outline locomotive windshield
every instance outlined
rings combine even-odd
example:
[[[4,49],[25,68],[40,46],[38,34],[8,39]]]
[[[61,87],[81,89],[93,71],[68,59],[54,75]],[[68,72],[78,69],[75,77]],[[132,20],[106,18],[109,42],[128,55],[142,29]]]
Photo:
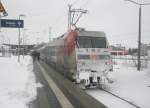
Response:
[[[84,36],[80,36],[78,37],[77,38],[77,42],[80,48],[106,48],[106,38],[104,37],[90,37]]]

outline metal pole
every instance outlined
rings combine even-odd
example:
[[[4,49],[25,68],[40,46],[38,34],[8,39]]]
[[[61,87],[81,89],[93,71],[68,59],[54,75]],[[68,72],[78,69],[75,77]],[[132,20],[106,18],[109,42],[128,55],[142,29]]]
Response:
[[[141,55],[141,5],[139,5],[139,27],[138,40],[138,65],[137,70],[140,71],[141,65],[140,57]]]
[[[22,37],[23,45],[23,60],[24,58],[24,54],[25,46],[24,48],[25,43],[24,45],[24,37],[26,28],[25,30],[24,28],[23,35],[23,39]]]
[[[141,53],[141,12],[142,8],[141,10],[143,4],[144,5],[150,5],[150,3],[141,4],[137,2],[130,0],[126,0],[124,1],[129,1],[139,6],[139,26],[138,39],[138,55],[137,60],[138,58],[138,63],[137,70],[140,71],[141,67],[141,59],[140,61],[141,57],[140,59]]]
[[[69,30],[73,29],[72,28],[71,19],[72,15],[71,10],[72,4],[70,7],[70,11],[69,9],[70,13],[70,17],[69,15],[70,21],[69,19],[70,26]]]
[[[23,58],[24,60],[25,51],[26,47],[25,49],[25,41],[26,31],[29,29],[23,29],[23,36],[22,40],[23,48]]]
[[[71,6],[73,5],[67,5],[69,6],[68,17],[68,31],[70,31],[71,27]]]
[[[20,23],[19,25],[19,30],[18,43],[18,62],[20,62]],[[20,19],[20,14],[19,16],[19,21]]]
[[[68,8],[68,33],[69,31],[69,16],[70,12]],[[67,6],[70,8],[70,5]]]
[[[11,57],[11,52],[10,47],[9,45],[9,57]],[[9,42],[8,42],[10,46],[10,39],[9,37],[8,40]]]
[[[21,23],[22,22],[18,22],[19,27],[18,31],[19,30],[18,43],[18,62],[20,62],[20,33]],[[24,14],[20,14],[19,17],[19,21],[20,21],[20,17],[26,16]]]

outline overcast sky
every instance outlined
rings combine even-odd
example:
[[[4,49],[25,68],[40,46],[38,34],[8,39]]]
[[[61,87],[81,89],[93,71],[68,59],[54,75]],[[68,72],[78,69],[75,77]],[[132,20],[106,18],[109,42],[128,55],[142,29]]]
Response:
[[[108,38],[110,44],[120,44],[124,45],[128,47],[137,47],[138,33],[138,6],[130,2],[129,2],[122,0],[1,0],[8,13],[7,19],[18,19],[19,14],[23,14],[26,16],[20,18],[25,20],[25,28],[27,29],[25,32],[26,39],[26,43],[29,44],[35,43],[37,42],[48,41],[49,35],[49,30],[50,26],[52,28],[52,32],[51,36],[52,38],[57,37],[67,31],[67,18],[68,4],[73,4],[73,8],[80,8],[87,9],[89,12],[81,18],[77,25],[80,27],[83,27],[89,30],[104,31],[106,34]],[[146,43],[150,43],[150,5],[146,6],[142,6],[142,42]],[[16,43],[17,45],[18,33],[18,29],[7,29],[2,28],[2,32],[0,34],[1,38],[0,39],[5,38],[5,42],[6,41],[10,38],[11,43]],[[150,0],[135,0],[136,2],[145,3],[150,3]],[[21,36],[23,34],[23,30],[22,32]]]

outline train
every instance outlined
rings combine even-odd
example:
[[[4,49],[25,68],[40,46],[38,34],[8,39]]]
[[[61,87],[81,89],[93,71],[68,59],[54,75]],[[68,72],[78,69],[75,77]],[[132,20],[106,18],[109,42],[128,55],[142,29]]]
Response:
[[[108,83],[109,81],[108,73],[113,70],[111,54],[110,55],[109,44],[106,35],[103,31],[88,31],[84,29],[75,29],[77,30],[72,30],[66,33],[59,37],[54,39],[47,44],[43,47],[39,49],[39,51],[41,55],[41,59],[45,61],[47,63],[51,65],[61,72],[61,73],[69,79],[77,84],[79,84],[83,87],[85,88],[93,86],[99,86],[105,84],[106,80]]]

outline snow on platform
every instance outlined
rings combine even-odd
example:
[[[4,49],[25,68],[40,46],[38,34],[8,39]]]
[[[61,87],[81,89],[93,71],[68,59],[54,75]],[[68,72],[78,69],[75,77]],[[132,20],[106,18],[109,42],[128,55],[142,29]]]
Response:
[[[21,56],[21,59],[19,64],[17,61],[17,57],[15,56],[10,57],[12,58],[0,57],[0,93],[0,107],[3,108],[28,108],[28,103],[35,99],[36,99],[36,94],[37,96],[36,89],[37,85],[35,81],[35,77],[33,72],[32,71],[33,69],[32,60],[29,56],[25,56],[24,60]]]
[[[109,74],[113,77],[114,83],[110,84],[107,84],[105,87],[106,90],[111,92],[133,103],[142,108],[150,108],[150,86],[150,62],[147,69],[142,69],[141,71],[137,71],[137,68],[132,66],[133,65],[129,66],[127,61],[118,59],[118,60],[114,61],[118,64],[114,65],[114,71]],[[127,103],[121,101],[114,99],[113,98],[111,95],[109,95],[102,91],[97,89],[93,90],[87,90],[87,93],[91,95],[97,99],[98,100],[104,103],[109,108],[132,108],[132,106],[127,104]]]

